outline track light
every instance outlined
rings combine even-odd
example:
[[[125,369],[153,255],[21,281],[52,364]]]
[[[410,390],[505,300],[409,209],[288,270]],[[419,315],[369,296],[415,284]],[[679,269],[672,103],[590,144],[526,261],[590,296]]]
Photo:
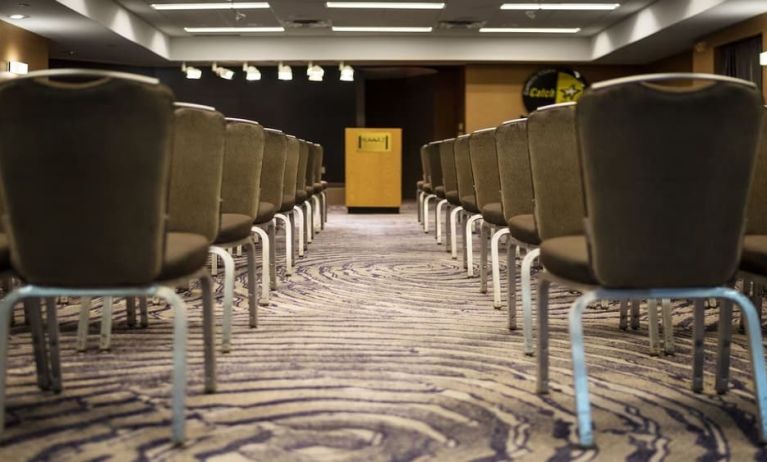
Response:
[[[278,79],[281,80],[286,80],[284,81],[292,80],[292,71],[291,67],[280,62],[278,65]]]
[[[181,70],[186,74],[186,78],[189,79],[200,79],[202,74],[202,71],[198,68],[192,66],[188,66],[184,63],[183,62]]]
[[[309,81],[322,81],[324,74],[324,70],[321,66],[312,64],[310,61],[307,68],[307,75]]]
[[[251,66],[244,62],[243,66],[243,70],[245,73],[245,77],[247,81],[254,81],[261,80],[261,74],[259,70],[255,66]]]
[[[354,81],[354,70],[352,67],[341,62],[339,65],[340,75],[340,80],[349,82],[350,81]]]
[[[230,69],[223,67],[217,66],[217,64],[213,62],[212,67],[213,72],[220,77],[227,80],[232,80],[234,76],[234,72]]]

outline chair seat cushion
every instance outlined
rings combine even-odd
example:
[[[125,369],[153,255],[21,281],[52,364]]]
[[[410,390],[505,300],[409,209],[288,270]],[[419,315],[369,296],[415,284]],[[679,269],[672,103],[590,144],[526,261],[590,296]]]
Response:
[[[197,234],[189,233],[172,232],[166,234],[165,249],[162,268],[159,280],[170,280],[180,278],[191,274],[199,270],[207,264],[209,244],[205,236]]]
[[[241,214],[232,214],[226,213],[221,215],[221,224],[218,236],[215,242],[218,243],[224,243],[235,242],[247,238],[251,233],[251,229],[253,225],[253,220],[250,216]]]
[[[276,212],[275,207],[272,203],[262,201],[259,205],[258,214],[254,222],[257,224],[261,224],[266,223],[272,220]]]
[[[308,196],[305,190],[297,190],[296,193],[296,204],[303,204],[306,200]]]
[[[435,193],[439,199],[444,199],[446,198],[445,190],[444,186],[437,186],[435,189]]]
[[[282,206],[283,207],[279,211],[283,213],[292,211],[294,206],[295,206],[295,197],[293,196],[289,196],[283,195]]]
[[[0,271],[5,271],[10,269],[10,249],[7,234],[4,233],[0,233]]]
[[[549,239],[542,242],[540,246],[540,260],[544,268],[555,276],[589,285],[596,285],[597,281],[593,278],[589,262],[587,242],[585,236],[581,235],[566,236]]]
[[[456,189],[451,191],[446,191],[445,196],[446,198],[452,205],[459,206],[461,205],[460,198]]]
[[[477,208],[475,198],[472,194],[469,196],[462,196],[460,199],[461,205],[463,206],[464,210],[470,213],[478,214],[482,212]]]
[[[503,214],[502,205],[500,202],[495,202],[487,204],[482,208],[482,212],[483,220],[488,223],[493,225],[505,227],[508,225]]]
[[[423,185],[423,191],[429,194],[432,194],[433,192],[431,184],[427,182],[426,181]]]
[[[540,239],[537,230],[533,214],[526,214],[524,215],[517,215],[508,220],[508,226],[512,237],[521,242],[533,245],[540,245]]]
[[[767,275],[767,235],[747,235],[744,237],[740,265],[740,269],[757,274]]]

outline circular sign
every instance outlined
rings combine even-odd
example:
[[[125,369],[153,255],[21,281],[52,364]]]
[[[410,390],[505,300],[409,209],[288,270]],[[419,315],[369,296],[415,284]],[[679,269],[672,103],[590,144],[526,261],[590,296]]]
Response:
[[[558,103],[570,102],[577,101],[582,95],[587,84],[581,73],[572,69],[545,69],[536,72],[527,79],[523,89],[523,99],[526,109],[531,112],[542,106]]]

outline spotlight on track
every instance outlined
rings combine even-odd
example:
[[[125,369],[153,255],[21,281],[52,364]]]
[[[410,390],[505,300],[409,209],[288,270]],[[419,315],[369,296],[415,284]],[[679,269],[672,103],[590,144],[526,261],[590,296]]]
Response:
[[[278,79],[280,80],[289,81],[287,80],[292,80],[292,70],[290,66],[288,65],[284,65],[281,61],[278,65]]]
[[[181,69],[185,74],[187,79],[200,79],[202,75],[202,71],[198,68],[191,66],[187,66],[184,62]]]
[[[254,66],[251,66],[244,62],[243,66],[243,70],[245,73],[245,77],[247,81],[254,81],[261,80],[261,74],[258,68]]]
[[[341,62],[339,65],[340,75],[340,80],[349,82],[354,80],[354,70],[352,67]]]
[[[218,66],[215,62],[212,65],[212,70],[215,74],[224,79],[229,80],[233,79],[235,72],[230,69],[224,67]]]
[[[322,81],[324,74],[324,70],[321,66],[313,64],[310,61],[307,68],[307,75],[309,81]]]

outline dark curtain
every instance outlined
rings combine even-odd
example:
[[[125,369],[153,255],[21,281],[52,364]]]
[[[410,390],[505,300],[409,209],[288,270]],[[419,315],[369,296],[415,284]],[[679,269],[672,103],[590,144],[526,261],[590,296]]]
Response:
[[[715,63],[716,73],[722,75],[734,77],[754,82],[761,89],[763,88],[762,75],[762,69],[759,60],[759,56],[762,51],[762,36],[758,35],[753,37],[721,46],[717,48]]]

